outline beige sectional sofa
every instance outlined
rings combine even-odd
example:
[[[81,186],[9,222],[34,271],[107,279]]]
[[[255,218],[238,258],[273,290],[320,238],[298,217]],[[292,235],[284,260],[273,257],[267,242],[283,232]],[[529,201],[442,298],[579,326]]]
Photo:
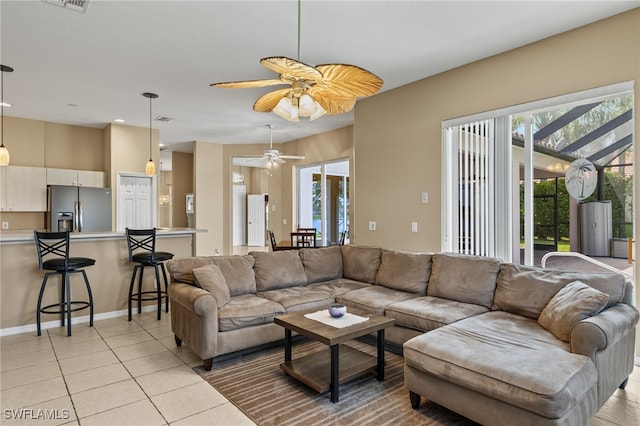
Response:
[[[592,274],[552,271],[506,263],[492,258],[440,253],[434,254],[414,253],[351,245],[314,249],[252,253],[246,256],[222,256],[175,259],[167,263],[172,278],[170,288],[172,329],[178,345],[183,342],[204,359],[205,369],[210,370],[215,356],[283,339],[284,331],[273,323],[275,315],[310,309],[323,309],[335,301],[370,312],[393,317],[396,324],[385,332],[387,340],[402,346],[405,359],[405,384],[409,391],[411,404],[418,407],[422,396],[483,424],[545,424],[585,425],[617,388],[624,385],[633,368],[635,329],[639,316],[632,304],[632,286],[619,274]]]

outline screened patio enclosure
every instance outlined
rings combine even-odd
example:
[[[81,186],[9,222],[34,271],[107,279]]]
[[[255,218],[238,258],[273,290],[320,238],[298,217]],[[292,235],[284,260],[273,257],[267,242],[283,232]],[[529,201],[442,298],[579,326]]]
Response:
[[[608,226],[611,230],[606,237],[607,256],[612,254],[607,248],[619,239],[633,239],[633,82],[627,82],[464,117],[443,121],[443,148],[442,215],[442,250],[479,255],[496,256],[506,261],[531,265],[538,264],[544,252],[554,251],[581,252],[585,241],[593,234],[592,229],[581,223],[585,206],[601,204],[611,211]],[[617,250],[617,255],[626,257],[626,253]]]
[[[563,169],[576,160],[585,159],[593,164],[595,171],[595,191],[579,200],[570,196],[566,186],[568,180],[564,173],[549,172],[544,169],[533,169],[533,245],[536,259],[548,251],[575,251],[591,256],[616,257],[628,257],[627,239],[633,238],[632,200],[633,150],[633,96],[627,95],[569,107],[563,107],[530,114],[530,121],[534,152],[563,163]],[[514,147],[524,147],[525,139],[524,130],[525,119],[521,117],[512,117]],[[524,249],[524,218],[521,214],[520,239]],[[521,194],[524,194],[524,171],[521,171]],[[525,196],[520,196],[522,210]]]

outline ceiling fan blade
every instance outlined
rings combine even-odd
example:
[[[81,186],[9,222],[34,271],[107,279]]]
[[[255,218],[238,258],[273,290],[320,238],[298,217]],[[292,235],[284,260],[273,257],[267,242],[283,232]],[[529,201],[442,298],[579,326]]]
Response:
[[[317,85],[308,89],[309,95],[320,104],[327,114],[332,115],[344,113],[350,111],[355,106],[356,98],[353,96],[347,96],[336,92],[330,88],[325,88]]]
[[[322,80],[318,81],[317,85],[329,88],[337,93],[350,96],[359,97],[370,96],[378,92],[384,81],[374,74],[364,69],[357,66],[344,64],[326,64],[315,67],[323,74]]]
[[[229,82],[213,83],[209,85],[213,87],[230,88],[251,88],[264,87],[276,85],[289,84],[279,79],[265,79],[263,80],[253,80],[247,81]]]
[[[272,158],[272,161],[274,161],[280,164],[283,164],[287,162],[280,156]]]
[[[235,155],[232,157],[236,158],[255,159],[263,159],[266,157],[263,155]]]
[[[253,107],[254,111],[259,112],[269,112],[273,110],[277,105],[280,100],[284,97],[288,95],[290,88],[286,88],[273,91],[266,94],[257,99]]]
[[[264,67],[277,73],[286,81],[288,81],[287,76],[292,80],[310,80],[317,81],[323,79],[323,74],[316,68],[293,59],[285,57],[268,57],[260,59],[260,62]]]
[[[280,155],[279,158],[285,159],[298,160],[302,160],[306,158],[303,156],[284,155],[283,155]]]

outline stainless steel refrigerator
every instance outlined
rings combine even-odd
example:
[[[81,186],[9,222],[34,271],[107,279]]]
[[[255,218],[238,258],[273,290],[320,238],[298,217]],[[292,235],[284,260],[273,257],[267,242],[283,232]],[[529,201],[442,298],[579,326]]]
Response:
[[[48,207],[47,218],[47,226],[50,231],[93,232],[112,231],[111,220],[112,192],[110,188],[98,188],[69,186],[49,185],[47,193],[47,203]]]

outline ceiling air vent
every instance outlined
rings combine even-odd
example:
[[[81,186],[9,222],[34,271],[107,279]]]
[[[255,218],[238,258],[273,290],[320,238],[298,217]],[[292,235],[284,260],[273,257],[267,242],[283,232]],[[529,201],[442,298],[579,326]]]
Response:
[[[162,122],[169,123],[173,121],[173,118],[168,117],[164,116],[159,116],[155,118],[156,121],[160,121]]]
[[[89,2],[88,0],[45,0],[46,2],[68,8],[69,9],[85,13],[86,9]]]

